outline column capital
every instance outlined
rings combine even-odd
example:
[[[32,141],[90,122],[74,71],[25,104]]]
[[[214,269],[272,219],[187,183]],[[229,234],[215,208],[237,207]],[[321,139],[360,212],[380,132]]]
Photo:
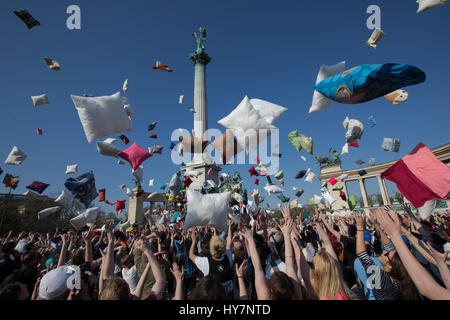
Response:
[[[203,64],[206,66],[211,60],[210,56],[206,53],[204,52],[200,52],[202,53],[191,53],[189,56],[190,59],[196,64],[198,63]]]

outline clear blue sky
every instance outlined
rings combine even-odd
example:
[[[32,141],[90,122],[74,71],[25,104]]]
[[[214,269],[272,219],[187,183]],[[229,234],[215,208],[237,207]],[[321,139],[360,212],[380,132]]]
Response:
[[[187,55],[196,49],[192,33],[202,26],[207,28],[206,50],[213,59],[207,69],[209,126],[224,129],[216,123],[235,108],[245,95],[274,102],[290,109],[273,124],[280,128],[281,169],[286,173],[285,195],[294,198],[293,185],[306,189],[300,202],[307,203],[314,193],[320,194],[320,184],[317,179],[313,185],[293,178],[298,171],[310,167],[318,176],[320,171],[312,157],[304,151],[299,154],[287,141],[287,134],[294,129],[314,139],[314,154],[327,156],[330,146],[340,150],[345,141],[345,130],[341,124],[346,116],[361,120],[367,127],[358,149],[351,148],[351,153],[342,157],[344,169],[356,168],[355,160],[361,159],[367,162],[374,156],[378,163],[395,160],[410,152],[420,141],[432,148],[448,143],[449,112],[448,87],[450,43],[448,39],[450,4],[416,15],[417,5],[413,0],[379,1],[354,0],[340,1],[249,0],[207,1],[170,0],[166,1],[131,0],[127,1],[99,1],[29,0],[29,1],[0,1],[0,33],[2,45],[0,63],[1,83],[0,87],[1,117],[0,167],[6,172],[22,176],[17,194],[26,191],[25,186],[36,180],[52,184],[44,194],[56,195],[64,188],[66,164],[79,163],[79,175],[89,170],[94,170],[97,188],[106,188],[106,197],[110,202],[127,198],[119,184],[133,185],[130,165],[118,166],[115,159],[98,154],[95,143],[88,144],[70,94],[110,95],[120,90],[125,78],[131,79],[128,97],[137,117],[133,124],[134,132],[124,133],[134,142],[145,148],[155,143],[167,146],[162,155],[155,155],[144,163],[145,171],[143,186],[149,192],[159,191],[159,185],[168,181],[179,168],[170,161],[169,145],[171,132],[179,128],[193,129],[193,116],[186,108],[193,105],[193,66]],[[343,60],[351,67],[362,64],[409,63],[422,69],[427,75],[426,83],[406,88],[410,96],[406,103],[395,106],[382,99],[351,106],[336,103],[330,108],[315,114],[308,114],[317,72],[322,64],[334,64]],[[376,50],[365,45],[372,31],[366,28],[366,9],[371,3],[381,6],[382,28],[387,34]],[[82,15],[81,30],[67,30],[66,25],[66,8],[72,4],[80,5]],[[26,8],[42,24],[30,30],[13,14],[13,9]],[[19,167],[3,164],[14,144],[30,156]],[[383,152],[380,147],[384,137],[401,138],[400,153]],[[254,186],[247,171],[252,165],[234,165],[224,168],[225,173],[240,170],[250,193]],[[30,96],[47,93],[51,104],[38,107],[33,106]],[[48,69],[42,60],[46,55],[61,63],[62,70],[58,72]],[[151,68],[158,59],[174,68],[173,74],[155,71]],[[148,138],[147,125],[158,120],[156,141]],[[373,114],[379,124],[373,128],[367,126],[367,118]],[[178,105],[179,94],[185,94],[184,105]],[[149,178],[155,178],[155,187],[148,188]],[[369,183],[368,192],[375,191],[377,184]],[[268,198],[262,187],[266,181],[263,177],[259,189]],[[44,130],[42,137],[35,134],[38,127]],[[276,205],[277,199],[273,194],[269,203]],[[349,192],[358,194],[358,188],[351,187]],[[299,156],[307,156],[306,164]],[[1,192],[8,192],[3,184]],[[126,148],[119,140],[118,146]]]

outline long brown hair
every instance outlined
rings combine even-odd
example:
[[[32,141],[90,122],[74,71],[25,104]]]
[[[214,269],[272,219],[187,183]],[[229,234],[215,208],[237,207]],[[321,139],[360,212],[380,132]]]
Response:
[[[402,300],[418,300],[419,298],[417,294],[416,288],[413,282],[405,268],[397,252],[396,252],[390,261],[392,268],[389,274],[397,283],[399,287],[400,296]]]

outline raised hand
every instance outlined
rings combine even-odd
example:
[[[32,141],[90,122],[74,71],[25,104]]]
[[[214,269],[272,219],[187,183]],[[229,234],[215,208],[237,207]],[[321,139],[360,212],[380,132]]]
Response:
[[[176,262],[174,262],[172,266],[172,268],[170,268],[171,273],[172,273],[175,278],[177,282],[180,282],[184,280],[184,266],[182,266],[181,271]]]
[[[377,219],[384,230],[390,235],[400,235],[401,231],[401,224],[399,219],[395,211],[391,211],[394,213],[393,214],[389,214],[385,211],[382,209],[377,212]]]
[[[248,263],[248,259],[245,259],[239,267],[237,263],[235,264],[236,272],[237,277],[240,278],[244,277],[244,274],[247,269]]]
[[[436,250],[427,242],[420,240],[423,246],[426,247],[434,259],[437,263],[437,264],[446,265],[446,263],[447,257],[450,252],[450,250],[448,250],[443,253],[441,253]]]
[[[85,233],[82,233],[82,237],[85,242],[91,242],[93,237],[94,237],[93,226],[90,226],[89,231]]]
[[[358,230],[364,230],[365,228],[365,219],[366,217],[360,213],[356,213],[354,217],[356,221],[356,225]]]

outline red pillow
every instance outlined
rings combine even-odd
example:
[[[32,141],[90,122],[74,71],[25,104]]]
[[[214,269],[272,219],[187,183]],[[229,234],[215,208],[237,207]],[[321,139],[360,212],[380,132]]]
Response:
[[[149,153],[140,147],[137,143],[133,143],[133,145],[128,148],[117,155],[119,157],[127,161],[131,164],[133,170],[136,170],[144,161],[152,156],[153,155]]]
[[[358,141],[356,139],[354,142],[350,143],[348,143],[348,146],[359,147]]]
[[[184,185],[185,184],[188,188],[189,186],[192,182],[192,180],[188,177],[186,177],[183,181]]]
[[[253,175],[257,176],[259,175],[257,171],[255,169],[253,165],[252,168],[248,170],[250,172],[250,176],[255,176]]]
[[[117,200],[116,203],[116,211],[118,211],[126,208],[125,207],[126,200]]]

